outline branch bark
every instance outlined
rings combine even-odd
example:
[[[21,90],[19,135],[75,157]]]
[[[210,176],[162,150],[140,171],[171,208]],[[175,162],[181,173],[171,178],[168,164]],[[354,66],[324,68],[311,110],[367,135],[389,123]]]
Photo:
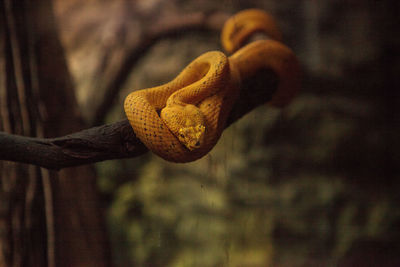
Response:
[[[106,160],[136,157],[149,151],[135,135],[127,119],[119,122],[92,128],[57,138],[36,138],[19,136],[0,132],[0,160],[6,160],[32,164],[40,166],[45,168],[58,170],[64,168],[97,162]],[[278,78],[274,73],[266,69],[262,69],[254,76],[244,81],[240,95],[239,100],[235,105],[228,119],[226,127],[227,127],[256,107],[269,101],[272,97],[278,85]]]

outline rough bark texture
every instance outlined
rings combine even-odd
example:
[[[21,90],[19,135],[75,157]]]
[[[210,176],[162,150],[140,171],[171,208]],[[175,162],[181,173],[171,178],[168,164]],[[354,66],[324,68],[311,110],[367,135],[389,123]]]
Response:
[[[49,171],[36,166],[1,161],[0,167],[0,266],[106,266],[109,262],[107,243],[95,185],[95,172],[91,166],[66,169],[60,172]],[[0,3],[0,108],[1,115],[0,129],[8,133],[35,137],[52,136],[59,136],[84,127],[76,105],[72,83],[67,68],[63,52],[56,31],[51,2],[47,0],[35,1],[28,0],[20,1],[5,0]]]

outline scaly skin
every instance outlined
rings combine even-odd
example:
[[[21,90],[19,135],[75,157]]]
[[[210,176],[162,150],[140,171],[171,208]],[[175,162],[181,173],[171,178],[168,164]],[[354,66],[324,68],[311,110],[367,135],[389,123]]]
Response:
[[[124,105],[125,112],[136,135],[150,150],[166,160],[176,162],[189,162],[203,157],[214,147],[222,133],[226,120],[239,93],[241,79],[251,77],[262,68],[272,69],[279,77],[279,86],[270,103],[276,106],[284,106],[289,102],[297,91],[299,84],[299,68],[297,60],[292,51],[278,41],[270,40],[261,40],[250,43],[237,51],[230,58],[218,51],[207,52],[193,61],[172,81],[163,85],[147,89],[132,92],[126,97]],[[224,47],[229,51],[233,52],[250,37],[252,33],[262,31],[274,38],[280,39],[280,33],[271,17],[261,10],[252,9],[240,12],[231,18],[225,23],[221,39]]]

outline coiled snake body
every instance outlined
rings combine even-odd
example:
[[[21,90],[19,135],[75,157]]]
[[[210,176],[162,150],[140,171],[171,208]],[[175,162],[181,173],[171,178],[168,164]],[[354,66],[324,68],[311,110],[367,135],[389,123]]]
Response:
[[[164,85],[132,92],[126,97],[124,105],[125,112],[136,135],[148,148],[161,157],[169,161],[178,162],[189,162],[200,158],[207,154],[217,142],[224,128],[226,120],[239,93],[241,79],[253,76],[260,68],[270,68],[279,76],[279,86],[270,103],[276,106],[282,106],[288,103],[297,91],[299,80],[299,69],[297,59],[291,50],[278,41],[272,40],[259,40],[246,45],[229,57],[218,51],[207,52],[194,60],[174,79]],[[280,40],[280,34],[272,18],[266,13],[260,10],[253,9],[240,12],[231,18],[225,23],[221,37],[224,48],[231,53],[238,49],[253,33],[261,31],[266,33],[272,38]]]

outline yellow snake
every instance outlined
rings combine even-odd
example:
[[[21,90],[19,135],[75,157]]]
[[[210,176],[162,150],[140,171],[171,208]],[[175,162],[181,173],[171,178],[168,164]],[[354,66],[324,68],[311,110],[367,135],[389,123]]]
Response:
[[[226,21],[221,36],[223,46],[230,53],[236,52],[229,57],[219,51],[213,51],[205,53],[194,60],[173,80],[160,86],[131,92],[126,98],[124,104],[125,112],[136,135],[151,151],[168,161],[185,163],[196,160],[204,156],[214,147],[222,133],[226,120],[239,93],[241,80],[253,75],[262,68],[272,69],[279,77],[279,83],[278,88],[270,103],[275,106],[282,106],[288,103],[297,91],[299,83],[299,67],[297,59],[291,50],[280,42],[281,35],[272,17],[265,12],[257,9],[249,9],[238,13]],[[252,42],[240,48],[254,32],[263,32],[275,40],[260,40]]]

